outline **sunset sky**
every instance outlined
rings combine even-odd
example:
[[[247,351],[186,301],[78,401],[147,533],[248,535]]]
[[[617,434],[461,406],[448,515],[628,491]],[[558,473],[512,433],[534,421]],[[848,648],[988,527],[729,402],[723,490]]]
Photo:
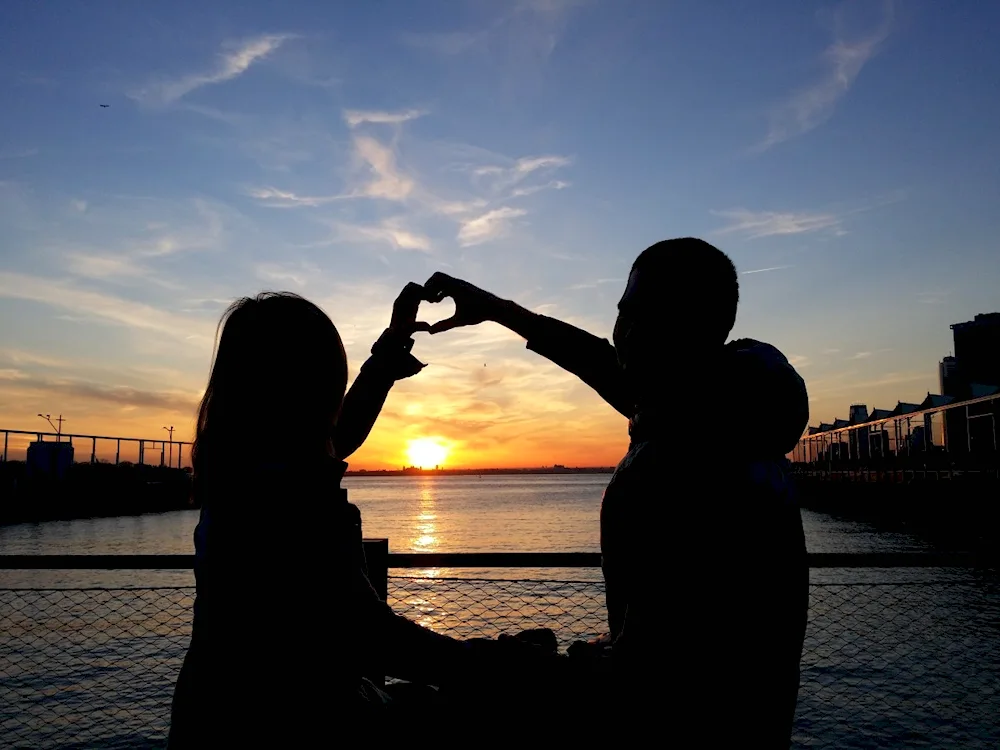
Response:
[[[264,288],[297,291],[327,309],[344,337],[354,373],[388,320],[392,301],[403,284],[441,269],[609,338],[630,262],[645,246],[668,237],[698,235],[728,251],[741,272],[742,303],[735,335],[763,339],[781,347],[807,380],[814,424],[845,415],[852,400],[887,408],[937,390],[937,361],[952,348],[949,324],[1000,308],[1000,185],[999,4],[934,2],[729,2],[597,0],[295,2],[41,3],[10,0],[0,16],[0,428],[43,429],[37,412],[65,415],[65,431],[160,438],[171,424],[178,439],[191,439],[194,410],[208,374],[216,323],[229,300]],[[351,461],[353,469],[409,464],[408,441],[445,446],[451,466],[611,465],[627,444],[626,422],[578,381],[525,349],[519,337],[491,324],[432,337],[418,333],[415,353],[430,366],[395,389],[369,441]],[[427,320],[449,315],[448,303],[426,310]],[[259,450],[281,436],[255,436]]]

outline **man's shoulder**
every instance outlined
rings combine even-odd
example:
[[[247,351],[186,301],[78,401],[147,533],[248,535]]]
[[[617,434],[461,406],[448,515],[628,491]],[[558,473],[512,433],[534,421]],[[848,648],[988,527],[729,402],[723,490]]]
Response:
[[[805,382],[785,355],[773,345],[753,339],[740,339],[725,345],[725,366],[729,380],[738,385],[729,394],[727,408],[730,418],[753,427],[755,434],[753,445],[745,446],[758,456],[783,456],[793,449],[806,428],[809,418],[809,401]]]
[[[632,474],[652,468],[664,451],[661,441],[653,439],[653,440],[636,441],[630,447],[628,451],[618,464],[615,471],[615,475],[624,474]]]
[[[664,445],[662,441],[654,439],[634,443],[618,464],[608,486],[608,491],[614,491],[646,485],[655,479],[664,479],[664,473],[670,471],[671,467],[668,446]]]

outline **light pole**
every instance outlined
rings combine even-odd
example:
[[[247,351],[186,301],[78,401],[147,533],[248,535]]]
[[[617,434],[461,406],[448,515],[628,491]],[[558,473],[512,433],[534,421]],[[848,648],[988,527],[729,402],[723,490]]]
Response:
[[[167,427],[165,425],[162,429],[168,431],[169,439],[169,451],[168,466],[172,466],[172,434],[174,430],[174,426]]]
[[[44,414],[39,413],[37,416],[46,420],[49,424],[56,432],[57,438],[57,442],[59,442],[61,438],[61,429],[62,423],[65,421],[61,414],[57,417],[58,428],[53,422],[50,414]]]

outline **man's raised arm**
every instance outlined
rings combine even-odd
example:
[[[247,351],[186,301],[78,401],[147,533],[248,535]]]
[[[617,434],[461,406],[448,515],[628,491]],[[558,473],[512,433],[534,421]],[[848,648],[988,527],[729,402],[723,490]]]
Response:
[[[634,404],[628,393],[614,348],[608,341],[562,321],[532,312],[511,301],[500,298],[469,283],[442,273],[435,273],[425,285],[429,300],[436,302],[448,297],[454,299],[456,310],[453,316],[429,326],[432,334],[487,321],[495,322],[526,338],[527,348],[545,357],[565,370],[574,374],[593,389],[607,402],[623,415],[630,418],[633,414]]]

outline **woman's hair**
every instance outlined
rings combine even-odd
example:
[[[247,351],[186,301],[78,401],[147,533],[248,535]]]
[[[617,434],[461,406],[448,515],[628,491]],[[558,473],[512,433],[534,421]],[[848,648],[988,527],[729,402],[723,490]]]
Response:
[[[342,341],[334,324],[318,306],[290,292],[263,292],[253,297],[244,297],[231,304],[221,318],[211,375],[199,408],[192,455],[196,497],[205,477],[228,474],[227,469],[254,464],[256,456],[282,454],[296,460],[311,460],[329,454],[333,434],[346,389],[347,361]]]

